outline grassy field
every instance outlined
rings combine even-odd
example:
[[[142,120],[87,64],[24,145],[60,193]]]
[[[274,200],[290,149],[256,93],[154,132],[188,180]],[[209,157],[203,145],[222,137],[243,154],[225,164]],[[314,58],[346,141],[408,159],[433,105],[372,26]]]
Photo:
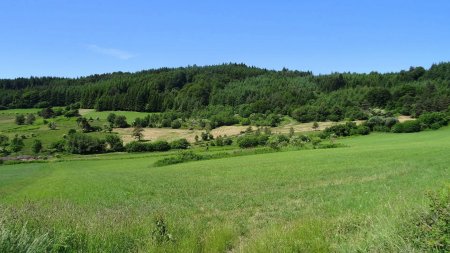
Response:
[[[36,249],[50,245],[49,249],[65,251],[102,252],[275,252],[383,252],[414,251],[412,243],[405,234],[405,224],[410,224],[414,213],[427,205],[426,191],[438,189],[450,183],[450,127],[435,131],[428,131],[415,134],[372,134],[368,136],[347,138],[338,141],[348,146],[344,148],[282,152],[185,163],[171,166],[156,167],[152,164],[165,154],[113,154],[86,156],[81,160],[74,158],[58,162],[34,163],[0,166],[0,233],[33,244]]]

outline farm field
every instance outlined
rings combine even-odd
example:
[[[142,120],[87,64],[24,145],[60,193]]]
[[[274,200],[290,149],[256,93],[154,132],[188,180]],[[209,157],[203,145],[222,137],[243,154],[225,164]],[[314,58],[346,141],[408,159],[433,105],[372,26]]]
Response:
[[[0,233],[14,238],[20,235],[37,248],[51,251],[116,252],[349,252],[379,252],[414,251],[414,246],[405,231],[415,213],[425,208],[427,204],[426,191],[440,189],[450,183],[450,127],[439,130],[408,134],[374,133],[368,136],[359,136],[337,140],[346,147],[331,149],[288,151],[185,163],[160,167],[153,166],[164,154],[110,154],[90,156],[74,156],[58,162],[27,163],[0,166]]]

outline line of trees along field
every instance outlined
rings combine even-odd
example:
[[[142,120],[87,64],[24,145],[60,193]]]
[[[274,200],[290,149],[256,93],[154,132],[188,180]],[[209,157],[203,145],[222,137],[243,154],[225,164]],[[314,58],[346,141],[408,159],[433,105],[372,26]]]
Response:
[[[314,75],[310,72],[291,71],[286,69],[276,71],[247,66],[243,64],[228,64],[201,67],[193,66],[182,68],[166,68],[130,73],[121,72],[77,78],[36,77],[0,80],[0,108],[43,108],[51,106],[62,106],[78,103],[83,108],[94,108],[100,111],[107,110],[122,110],[156,112],[178,111],[188,117],[198,115],[205,117],[222,113],[226,117],[232,117],[235,113],[247,118],[254,113],[290,115],[301,122],[331,120],[336,121],[344,119],[367,119],[366,109],[374,107],[406,115],[419,116],[425,112],[446,111],[450,104],[450,63],[433,64],[428,71],[422,67],[412,67],[408,70],[395,73],[382,74],[375,72],[367,74],[345,73],[337,73],[326,75]]]

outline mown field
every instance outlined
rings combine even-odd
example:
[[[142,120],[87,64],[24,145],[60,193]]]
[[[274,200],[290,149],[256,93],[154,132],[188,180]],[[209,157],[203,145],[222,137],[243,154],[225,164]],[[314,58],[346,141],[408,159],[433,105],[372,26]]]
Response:
[[[109,154],[68,158],[57,162],[29,163],[0,166],[0,241],[0,249],[4,249],[17,239],[24,249],[30,246],[36,251],[42,250],[60,252],[304,252],[406,252],[417,251],[409,234],[409,226],[414,224],[415,214],[425,208],[428,202],[425,192],[439,189],[450,184],[450,127],[439,130],[410,134],[374,133],[368,136],[360,136],[337,140],[347,146],[343,148],[290,151],[184,163],[170,166],[155,167],[154,162],[169,154],[158,153],[146,154]]]

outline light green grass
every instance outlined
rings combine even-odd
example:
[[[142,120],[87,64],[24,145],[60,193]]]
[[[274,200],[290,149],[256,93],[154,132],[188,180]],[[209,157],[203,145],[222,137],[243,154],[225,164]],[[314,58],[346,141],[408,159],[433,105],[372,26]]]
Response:
[[[27,222],[29,234],[36,237],[48,233],[47,243],[65,245],[67,251],[108,252],[138,251],[147,252],[322,252],[384,252],[415,251],[410,241],[402,235],[401,228],[411,212],[426,206],[425,192],[450,183],[450,127],[436,131],[428,131],[415,134],[374,134],[340,140],[349,147],[336,149],[292,151],[186,163],[158,168],[152,164],[164,154],[110,154],[99,156],[90,156],[85,160],[73,160],[58,162],[11,165],[0,167],[0,202],[6,227]],[[163,216],[173,240],[157,244],[152,237],[155,216]]]

